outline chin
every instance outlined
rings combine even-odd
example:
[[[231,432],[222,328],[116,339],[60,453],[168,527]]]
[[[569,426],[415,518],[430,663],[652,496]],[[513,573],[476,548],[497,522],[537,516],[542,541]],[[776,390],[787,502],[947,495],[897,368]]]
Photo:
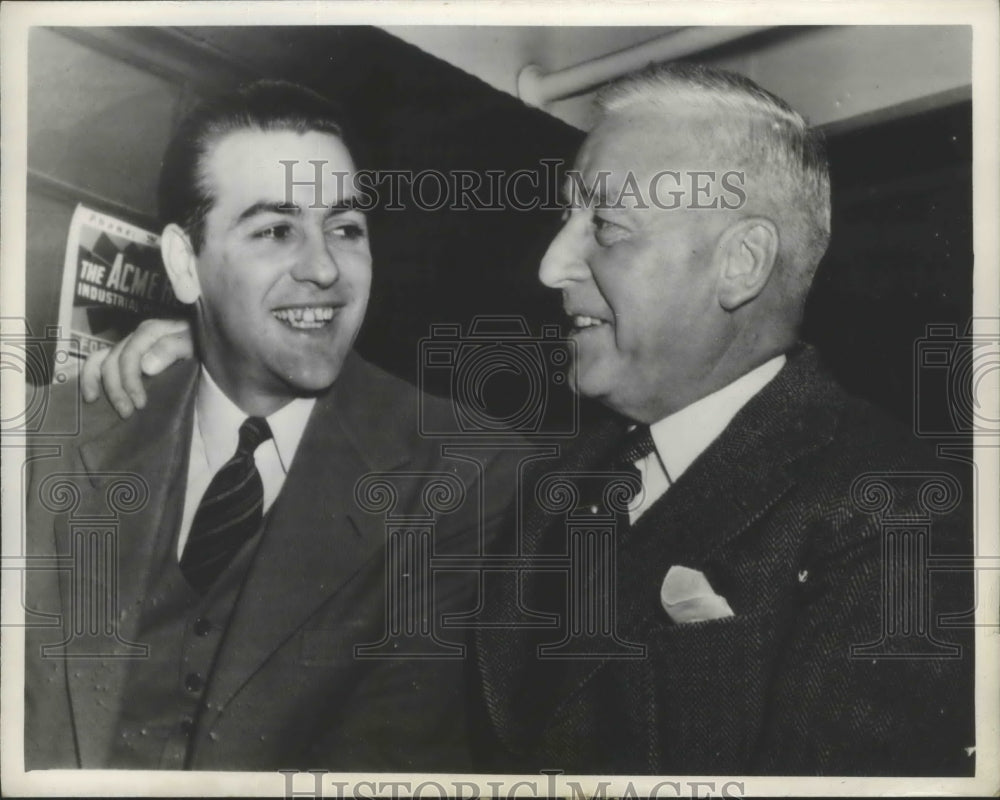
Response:
[[[288,383],[297,392],[306,395],[313,395],[321,393],[330,388],[339,376],[343,365],[343,358],[334,364],[328,364],[320,368],[313,366],[296,371],[288,376]]]
[[[573,391],[580,396],[597,400],[601,400],[613,391],[614,383],[606,373],[595,367],[587,368],[577,367],[573,374],[572,387]]]

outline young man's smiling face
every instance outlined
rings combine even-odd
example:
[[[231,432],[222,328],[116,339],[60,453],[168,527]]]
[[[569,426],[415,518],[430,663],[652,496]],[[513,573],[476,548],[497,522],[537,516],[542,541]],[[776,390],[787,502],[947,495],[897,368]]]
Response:
[[[212,145],[201,162],[202,174],[214,202],[204,221],[204,245],[197,255],[198,335],[203,362],[219,386],[248,414],[269,414],[295,397],[312,395],[329,387],[336,379],[363,321],[370,291],[371,258],[364,214],[352,208],[354,164],[342,140],[329,133],[247,129],[227,134]],[[312,183],[314,161],[323,162],[321,187]],[[290,182],[282,161],[294,163]]]

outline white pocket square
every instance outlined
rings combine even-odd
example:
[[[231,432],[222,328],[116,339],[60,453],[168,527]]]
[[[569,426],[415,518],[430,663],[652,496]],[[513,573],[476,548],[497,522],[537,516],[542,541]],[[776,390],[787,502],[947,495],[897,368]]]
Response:
[[[718,619],[735,616],[726,599],[715,593],[704,574],[697,570],[675,565],[669,569],[661,585],[660,597],[663,608],[674,622],[679,624]]]

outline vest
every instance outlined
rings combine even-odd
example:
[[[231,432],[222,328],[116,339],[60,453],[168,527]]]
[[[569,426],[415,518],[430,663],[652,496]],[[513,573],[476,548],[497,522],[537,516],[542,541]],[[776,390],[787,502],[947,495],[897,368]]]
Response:
[[[198,594],[184,579],[177,557],[181,509],[179,504],[172,514],[165,515],[154,557],[150,583],[140,609],[135,641],[149,645],[149,657],[132,661],[118,711],[117,734],[108,767],[131,769],[184,769],[189,765],[190,751],[217,656],[256,550],[267,526],[267,515],[257,534],[248,541],[204,597]],[[186,469],[180,479],[186,481]]]

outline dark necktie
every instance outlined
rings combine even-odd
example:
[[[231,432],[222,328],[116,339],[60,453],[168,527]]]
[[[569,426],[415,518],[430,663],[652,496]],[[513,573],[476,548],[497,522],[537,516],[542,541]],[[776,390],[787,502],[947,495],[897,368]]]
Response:
[[[180,563],[181,570],[189,584],[203,594],[223,571],[243,545],[257,531],[262,519],[263,497],[263,485],[254,460],[254,452],[261,443],[271,438],[271,431],[265,419],[250,416],[241,426],[236,453],[216,473],[198,507]]]
[[[637,482],[636,486],[641,486],[641,474],[635,463],[655,451],[655,445],[648,425],[638,425],[627,433],[615,455],[612,465],[614,471],[627,473],[633,476]],[[637,493],[632,491],[629,503],[633,500]]]

